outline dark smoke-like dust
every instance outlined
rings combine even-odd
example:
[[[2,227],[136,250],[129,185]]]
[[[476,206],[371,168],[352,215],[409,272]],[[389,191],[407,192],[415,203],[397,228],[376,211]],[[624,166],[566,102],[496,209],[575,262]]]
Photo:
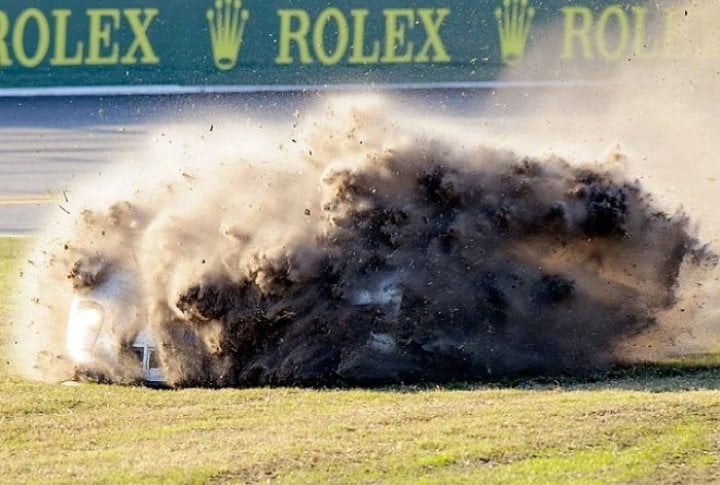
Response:
[[[160,323],[165,357],[173,382],[181,384],[244,385],[290,384],[325,385],[471,380],[518,373],[580,373],[604,368],[620,359],[618,345],[654,328],[658,312],[676,304],[674,292],[683,261],[701,265],[712,260],[687,233],[687,219],[658,212],[640,187],[610,174],[586,168],[573,169],[560,160],[530,160],[490,151],[454,155],[442,147],[414,146],[377,156],[351,169],[332,170],[321,180],[325,197],[320,201],[317,231],[299,244],[287,245],[271,256],[243,252],[244,239],[235,244],[242,260],[253,262],[240,270],[206,275],[182,292],[175,303],[181,314]],[[202,334],[212,321],[219,326],[217,343],[209,348]]]
[[[718,153],[707,112],[674,96],[675,110],[652,112],[658,98],[631,96],[622,81],[611,103],[574,95],[542,97],[542,110],[531,115],[524,129],[516,120],[493,142],[500,121],[454,120],[413,114],[409,107],[377,96],[331,97],[322,106],[294,114],[290,123],[218,123],[212,132],[198,126],[166,127],[145,158],[124,164],[73,192],[74,213],[52,223],[40,239],[27,271],[16,328],[16,362],[25,375],[54,381],[83,374],[66,357],[64,347],[69,302],[74,294],[90,294],[102,287],[110,294],[133,295],[114,334],[121,355],[139,329],[149,325],[158,341],[161,360],[170,384],[180,386],[308,385],[324,386],[479,380],[520,373],[583,374],[609,368],[614,364],[660,358],[689,349],[709,349],[716,341],[717,308],[710,304],[716,281],[715,224],[698,229],[690,217],[704,210],[698,201],[685,213],[679,207],[685,198],[662,191],[674,174],[685,177],[699,153]],[[103,379],[124,382],[138,378],[138,369],[130,364],[101,373]],[[681,150],[664,124],[671,113],[675,118],[674,134],[695,134],[699,142]],[[619,142],[629,159],[615,149],[602,163],[591,161],[599,151]],[[718,100],[710,93],[707,106]]]
[[[118,339],[128,339],[147,320],[160,343],[160,355],[170,382],[175,385],[245,386],[250,385],[372,385],[403,382],[471,380],[518,373],[582,373],[602,369],[628,358],[628,343],[637,341],[635,358],[644,354],[645,338],[672,339],[658,324],[658,316],[678,303],[676,292],[681,271],[712,266],[715,258],[693,238],[685,215],[662,213],[639,184],[602,165],[572,166],[559,158],[537,159],[486,147],[462,147],[390,124],[378,125],[377,114],[338,104],[329,108],[338,131],[322,132],[334,142],[328,144],[313,126],[304,138],[309,145],[283,150],[297,162],[260,165],[239,158],[230,163],[204,164],[165,185],[139,188],[107,206],[84,211],[61,246],[51,249],[45,277],[66,288],[63,299],[105,284],[116,274],[135,274],[141,290],[133,322]],[[67,304],[55,299],[57,320],[41,323],[62,332]],[[102,377],[112,380],[128,378],[121,372]]]

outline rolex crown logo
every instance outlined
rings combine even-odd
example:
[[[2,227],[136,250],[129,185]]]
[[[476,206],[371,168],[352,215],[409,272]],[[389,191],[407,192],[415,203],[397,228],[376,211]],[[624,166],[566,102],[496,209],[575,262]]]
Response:
[[[214,63],[217,68],[224,71],[232,69],[237,63],[243,38],[245,25],[249,17],[249,11],[242,8],[242,0],[215,0],[214,7],[207,10],[206,14],[209,25]]]
[[[512,65],[518,64],[523,58],[533,19],[535,15],[535,8],[528,5],[528,0],[503,0],[502,6],[495,9],[495,16],[497,20],[500,40],[500,47],[502,60],[505,64]]]

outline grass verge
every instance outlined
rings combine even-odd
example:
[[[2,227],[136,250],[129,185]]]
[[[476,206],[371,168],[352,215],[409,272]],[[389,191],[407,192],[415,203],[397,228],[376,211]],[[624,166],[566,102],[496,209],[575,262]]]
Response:
[[[18,273],[20,270],[20,263],[30,240],[23,238],[4,238],[0,237],[0,347],[1,349],[8,337],[9,317],[11,309],[13,292],[18,279]]]
[[[617,482],[692,483],[713,482],[720,473],[720,366],[718,355],[704,355],[663,364],[623,368],[597,379],[518,379],[486,385],[461,384],[443,388],[394,388],[374,390],[331,390],[277,389],[156,391],[143,388],[98,385],[56,386],[24,381],[2,372],[0,385],[0,482],[17,483],[93,481],[117,483],[152,482],[185,483],[278,481],[296,483],[331,482],[516,483],[598,483]],[[0,238],[0,287],[5,295],[11,294],[25,242]],[[4,303],[0,311],[0,338],[6,334],[8,305]]]

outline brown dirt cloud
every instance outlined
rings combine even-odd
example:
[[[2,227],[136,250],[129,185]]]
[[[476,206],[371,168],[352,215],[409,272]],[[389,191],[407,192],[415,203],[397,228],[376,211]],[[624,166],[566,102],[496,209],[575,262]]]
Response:
[[[521,372],[586,373],[619,363],[712,347],[717,335],[715,248],[720,224],[715,207],[718,170],[717,71],[700,56],[681,67],[656,64],[617,69],[610,81],[579,89],[496,93],[481,118],[453,119],[420,113],[376,95],[331,98],[320,106],[294,115],[287,123],[218,123],[212,133],[199,126],[168,127],[156,136],[145,158],[124,164],[74,193],[74,214],[48,227],[26,272],[21,314],[16,320],[18,366],[35,378],[61,379],[77,372],[64,358],[63,341],[69,300],[73,291],[89,291],[114,273],[133,274],[139,290],[133,319],[116,338],[127,341],[146,320],[160,338],[161,357],[171,382],[179,385],[238,386],[265,384],[335,385],[478,379]],[[109,380],[135,379],[138,369],[107,369]],[[703,13],[718,11],[714,5],[702,5]],[[690,1],[690,15],[702,8]]]

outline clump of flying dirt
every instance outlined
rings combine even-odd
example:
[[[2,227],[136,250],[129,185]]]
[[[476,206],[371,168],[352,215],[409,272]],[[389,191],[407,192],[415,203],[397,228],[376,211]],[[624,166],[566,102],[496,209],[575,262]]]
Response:
[[[97,289],[116,272],[138,274],[138,320],[127,328],[149,325],[158,340],[161,360],[170,383],[177,386],[328,385],[365,385],[483,379],[519,373],[583,374],[644,356],[641,348],[632,354],[633,342],[661,346],[675,336],[659,319],[678,305],[677,286],[686,268],[714,266],[714,256],[698,244],[684,215],[662,213],[641,185],[602,165],[576,166],[558,158],[527,158],[509,151],[442,141],[378,118],[381,110],[348,110],[348,117],[334,114],[334,130],[314,121],[292,133],[292,149],[273,147],[264,156],[277,156],[278,163],[263,165],[242,156],[210,163],[206,156],[198,170],[162,184],[154,180],[107,205],[88,210],[48,259],[45,279],[66,285],[63,295]],[[61,336],[67,304],[52,299],[54,307],[25,320]],[[64,359],[57,344],[49,353]]]
[[[506,154],[482,152],[459,159],[437,148],[416,147],[379,156],[366,166],[329,172],[322,181],[326,196],[322,201],[322,228],[309,243],[286,247],[273,259],[246,254],[255,264],[242,275],[211,275],[186,289],[175,302],[181,317],[163,323],[166,358],[173,368],[197,369],[200,374],[179,372],[172,379],[179,383],[227,385],[301,384],[308,385],[371,384],[478,379],[521,372],[581,373],[607,367],[618,360],[617,345],[653,328],[658,312],[675,304],[674,289],[684,258],[707,258],[687,232],[687,220],[680,215],[673,218],[655,210],[639,186],[602,172],[572,168],[560,160],[544,161],[514,159]],[[201,335],[212,321],[220,328],[216,346],[207,347]]]

